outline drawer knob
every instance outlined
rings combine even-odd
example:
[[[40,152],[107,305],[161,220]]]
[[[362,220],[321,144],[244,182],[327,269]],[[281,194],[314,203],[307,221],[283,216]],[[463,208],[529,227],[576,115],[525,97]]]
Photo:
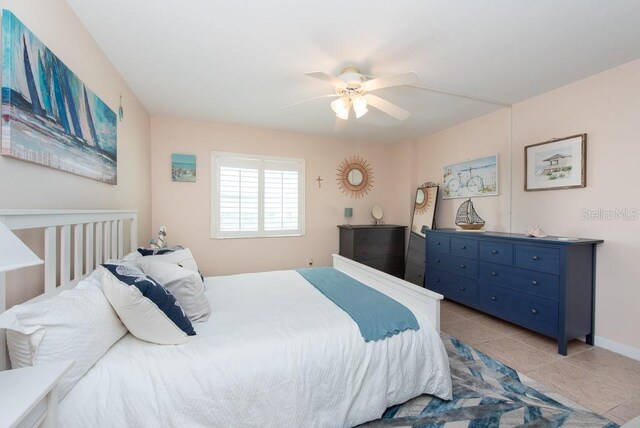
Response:
[[[437,258],[435,259],[436,263],[439,263],[441,261],[439,260],[441,259]]]
[[[440,278],[435,278],[434,282],[435,281],[437,283],[441,282],[440,281]]]
[[[539,256],[538,256],[533,256],[532,259],[536,261],[541,259],[540,258]]]
[[[440,246],[442,244],[439,242],[440,241],[436,242],[436,246]]]
[[[464,269],[466,266],[463,264],[461,264],[460,267],[462,269]]]
[[[532,280],[531,282],[533,286],[537,286],[538,284],[539,283],[535,280]]]
[[[461,248],[460,249],[464,250],[467,248],[465,247],[467,246],[463,245],[459,247]]]
[[[497,299],[496,296],[491,296],[491,300],[494,301],[498,300]]]
[[[531,313],[535,315],[536,314],[538,313],[537,309],[533,308],[531,309]]]
[[[493,271],[491,273],[492,276],[497,276],[497,272]]]
[[[498,254],[498,251],[497,250],[493,250],[490,252],[494,255]]]
[[[461,286],[459,287],[460,291],[464,291],[465,289],[465,287],[463,286]]]

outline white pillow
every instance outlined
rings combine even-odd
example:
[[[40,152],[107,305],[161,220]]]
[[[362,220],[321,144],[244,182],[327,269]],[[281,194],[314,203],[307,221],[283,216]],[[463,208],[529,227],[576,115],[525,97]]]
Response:
[[[93,270],[89,275],[84,278],[78,283],[74,289],[76,290],[91,289],[95,289],[102,290],[101,277],[101,273],[97,270]]]
[[[146,275],[134,264],[125,262],[105,263],[98,269],[102,274],[101,280],[103,292],[122,321],[130,332],[139,339],[158,344],[180,344],[188,341],[189,337],[196,334],[189,319],[180,305],[167,289],[161,284]]]
[[[193,271],[175,264],[162,262],[148,256],[138,260],[138,264],[146,274],[166,287],[180,304],[188,317],[192,322],[205,321],[209,318],[211,311],[209,303],[205,295],[205,287],[199,273]]]
[[[127,331],[101,290],[93,288],[78,290],[74,289],[65,291],[54,297],[34,303],[18,305],[0,315],[0,328],[7,328],[7,341],[12,368],[18,368],[73,359],[74,363],[59,383],[59,399],[63,398],[77,382],[107,351],[112,345],[125,335]]]
[[[134,261],[142,257],[143,257],[138,251],[134,251],[129,253],[123,257],[122,261]]]
[[[195,272],[199,272],[197,264],[189,248],[181,250],[175,251],[160,255],[156,255],[140,257],[134,260],[139,264],[144,260],[149,260],[160,261],[175,264]]]

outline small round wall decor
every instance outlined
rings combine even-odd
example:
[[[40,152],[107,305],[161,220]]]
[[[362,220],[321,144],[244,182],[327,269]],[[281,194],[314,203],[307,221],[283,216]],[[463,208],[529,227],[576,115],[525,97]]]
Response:
[[[338,166],[337,179],[338,186],[344,194],[353,198],[360,198],[365,196],[372,187],[373,179],[373,170],[366,160],[358,156],[352,156],[343,160]]]

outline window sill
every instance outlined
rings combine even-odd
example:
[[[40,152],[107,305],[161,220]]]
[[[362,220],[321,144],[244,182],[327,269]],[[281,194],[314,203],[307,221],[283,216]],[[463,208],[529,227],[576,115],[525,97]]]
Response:
[[[222,240],[243,239],[253,239],[276,238],[290,238],[301,237],[305,235],[303,231],[302,233],[286,234],[262,235],[238,236],[212,236],[211,239],[216,240]]]

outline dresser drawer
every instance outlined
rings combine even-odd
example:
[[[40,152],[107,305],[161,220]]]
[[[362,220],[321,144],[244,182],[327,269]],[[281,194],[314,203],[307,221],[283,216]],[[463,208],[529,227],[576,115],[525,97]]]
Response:
[[[451,274],[445,271],[429,268],[426,273],[425,286],[429,289],[438,293],[448,296],[449,294],[447,288]]]
[[[449,253],[450,246],[450,242],[449,237],[444,236],[440,236],[436,235],[428,235],[427,243],[429,252],[434,252]]]
[[[361,244],[387,244],[397,242],[404,242],[404,235],[405,231],[404,228],[392,228],[388,229],[384,228],[378,229],[361,229],[363,230],[354,229],[354,242],[357,246]]]
[[[402,258],[404,251],[401,245],[377,244],[362,244],[354,247],[354,260],[358,261],[374,257],[389,255],[389,256]]]
[[[451,272],[428,268],[425,284],[427,289],[443,294],[446,298],[454,300],[460,303],[473,306],[477,306],[478,300],[478,286],[476,280],[452,274]]]
[[[476,307],[478,303],[478,282],[474,279],[472,279],[455,275],[451,275],[446,281],[447,297],[460,303]]]
[[[560,274],[560,253],[558,249],[554,248],[548,248],[535,246],[517,245],[515,248],[515,262],[516,266],[527,269],[555,274]]]
[[[450,253],[454,255],[459,256],[475,259],[479,258],[478,257],[478,241],[473,239],[459,238],[454,238],[452,237],[450,241]]]
[[[510,321],[549,336],[558,337],[558,302],[541,297],[530,295],[502,287],[496,286],[480,281],[479,286],[479,305],[480,309],[499,317]]]
[[[443,254],[435,253],[429,253],[427,257],[429,267],[446,270],[455,274],[467,277],[477,278],[478,262],[475,260]]]
[[[502,285],[502,286],[556,300],[558,299],[559,281],[559,277],[555,275],[496,264],[480,262],[479,271],[479,279],[494,284]]]
[[[511,244],[492,241],[481,241],[479,244],[479,256],[480,260],[509,265],[513,264],[513,245]]]

